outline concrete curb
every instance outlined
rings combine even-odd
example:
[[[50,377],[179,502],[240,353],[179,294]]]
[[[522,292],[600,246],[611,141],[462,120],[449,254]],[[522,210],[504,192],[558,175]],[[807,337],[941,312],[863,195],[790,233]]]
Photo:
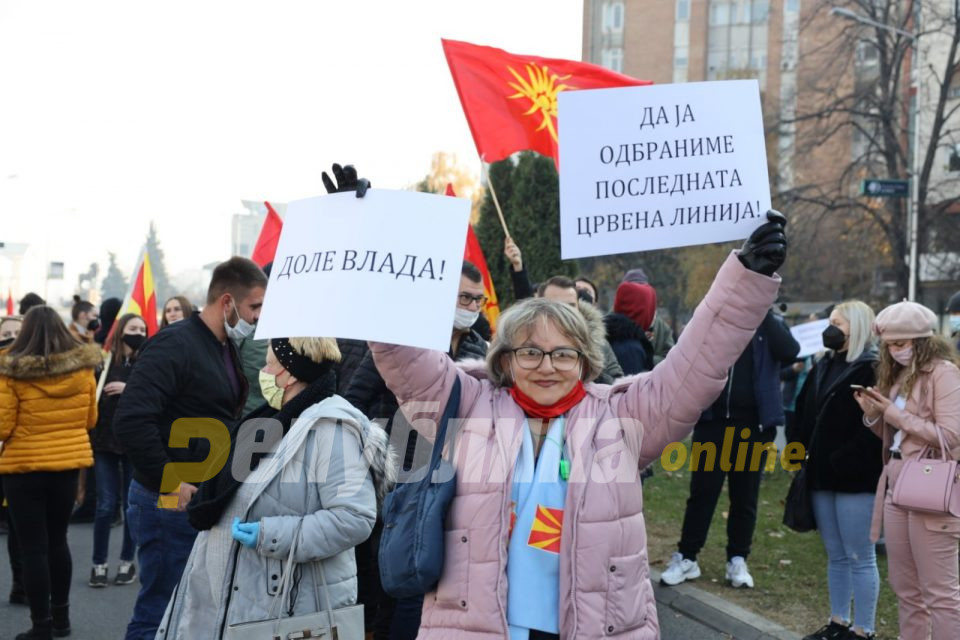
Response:
[[[722,633],[728,634],[737,640],[800,640],[801,636],[761,616],[687,583],[670,587],[660,584],[660,571],[651,568],[650,577],[657,602]]]

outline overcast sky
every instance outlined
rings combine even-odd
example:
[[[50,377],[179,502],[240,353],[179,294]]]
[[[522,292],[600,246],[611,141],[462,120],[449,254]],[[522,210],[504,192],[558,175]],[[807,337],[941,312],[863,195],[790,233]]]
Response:
[[[434,151],[451,151],[479,174],[479,162],[440,47],[441,37],[497,46],[513,52],[572,59],[581,58],[582,0],[393,0],[306,1],[168,0],[164,2],[0,0],[0,241],[31,244],[20,285],[9,282],[9,265],[0,260],[0,297],[12,283],[16,295],[42,287],[42,265],[51,260],[66,262],[68,290],[93,260],[106,267],[108,250],[116,252],[122,269],[129,275],[151,219],[156,221],[170,274],[228,257],[231,214],[242,211],[240,199],[288,201],[321,193],[320,172],[334,162],[352,162],[379,187],[402,188],[426,175]]]

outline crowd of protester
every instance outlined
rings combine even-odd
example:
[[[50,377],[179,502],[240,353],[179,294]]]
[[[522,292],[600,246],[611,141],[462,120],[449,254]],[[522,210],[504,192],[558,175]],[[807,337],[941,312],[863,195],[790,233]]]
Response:
[[[895,303],[877,314],[861,301],[847,301],[828,310],[821,354],[798,359],[799,345],[774,307],[786,248],[784,217],[772,211],[767,222],[721,265],[714,283],[678,337],[658,311],[656,290],[642,268],[626,273],[604,314],[597,286],[585,277],[548,276],[534,286],[515,241],[505,243],[517,302],[504,311],[493,334],[481,313],[487,300],[480,271],[468,262],[462,268],[448,352],[316,336],[258,340],[253,337],[270,271],[236,256],[215,268],[204,303],[196,308],[182,295],[164,301],[157,335],[148,335],[144,317],[120,312],[120,300],[108,300],[99,308],[76,297],[67,322],[34,293],[23,298],[19,315],[0,319],[0,463],[13,585],[9,602],[28,606],[31,625],[17,640],[68,636],[72,562],[66,536],[71,517],[92,499],[94,530],[89,587],[141,583],[125,638],[221,638],[257,621],[362,605],[364,633],[376,639],[478,637],[522,639],[610,637],[657,638],[659,629],[649,571],[640,478],[670,443],[688,438],[718,447],[770,443],[780,426],[806,449],[806,484],[827,558],[824,580],[830,603],[829,621],[806,640],[873,637],[880,582],[874,546],[882,530],[904,640],[955,638],[960,621],[957,551],[960,517],[920,513],[893,503],[891,493],[905,462],[928,448],[960,458],[960,377],[956,346],[938,335],[936,314],[914,302]],[[443,411],[454,392],[467,426],[449,457],[458,481],[444,523],[443,573],[430,591],[394,598],[380,583],[382,504],[393,485],[415,475],[428,463]],[[764,469],[714,466],[694,469],[677,547],[660,578],[669,587],[701,576],[698,560],[725,482],[729,490],[725,581],[735,588],[753,588],[756,580],[748,566]],[[180,470],[212,459],[221,464],[201,483]],[[119,522],[124,527],[115,572],[111,572],[110,529]],[[951,331],[960,333],[960,293],[948,305]],[[340,172],[333,190],[357,190],[356,174]],[[435,408],[408,419],[404,407],[432,402]]]

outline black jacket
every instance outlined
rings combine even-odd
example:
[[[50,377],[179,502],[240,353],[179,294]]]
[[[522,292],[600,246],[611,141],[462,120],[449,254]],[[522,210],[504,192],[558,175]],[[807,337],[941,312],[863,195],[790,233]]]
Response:
[[[649,371],[653,369],[654,349],[642,328],[625,315],[617,313],[609,313],[604,317],[607,339],[614,352],[625,376]]]
[[[822,388],[831,361],[837,354],[829,353],[815,365],[807,377],[796,404],[796,430],[787,436],[804,444],[808,449],[807,476],[811,489],[849,493],[874,493],[882,470],[882,442],[873,432],[862,425],[863,413],[854,399],[851,384],[869,386],[875,383],[874,367],[877,357],[876,351],[866,351],[846,368],[828,388]]]
[[[90,433],[91,446],[95,452],[104,452],[118,454],[122,454],[123,450],[115,436],[113,426],[114,415],[122,394],[112,395],[103,392],[98,403],[98,417],[96,426]],[[133,367],[134,360],[121,357],[112,359],[111,365],[107,371],[105,384],[113,382],[127,382]]]
[[[766,428],[784,424],[785,419],[780,381],[780,371],[784,363],[793,362],[801,347],[784,323],[775,315],[769,311],[747,347],[730,370],[725,388],[715,402],[701,417],[701,421],[723,424],[759,424]]]
[[[344,397],[354,375],[369,350],[367,341],[354,339],[337,338],[338,347],[341,353],[341,362],[336,366],[337,374],[337,394]]]
[[[229,339],[225,344],[233,356],[232,360],[241,391],[238,396],[230,384],[223,358],[223,345],[196,314],[187,319],[170,325],[147,341],[132,371],[117,407],[113,424],[116,437],[133,464],[135,481],[152,491],[159,491],[165,466],[171,462],[198,462],[207,459],[210,447],[209,441],[201,437],[191,439],[188,447],[170,448],[169,443],[172,423],[181,418],[204,418],[218,420],[228,427],[241,416],[247,392],[247,385],[235,348]],[[196,483],[200,478],[183,480]]]

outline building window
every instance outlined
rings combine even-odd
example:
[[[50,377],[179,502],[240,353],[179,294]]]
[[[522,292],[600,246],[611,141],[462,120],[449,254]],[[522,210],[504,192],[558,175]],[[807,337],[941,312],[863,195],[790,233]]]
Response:
[[[859,64],[866,66],[872,66],[878,64],[878,51],[876,47],[872,42],[866,41],[861,41],[857,43],[856,54],[856,59]]]
[[[677,0],[676,5],[676,21],[685,21],[689,20],[690,14],[690,0]]]
[[[601,57],[601,65],[616,72],[623,73],[623,49],[618,47],[616,48],[606,48],[602,50]]]
[[[767,22],[769,18],[769,0],[753,0],[751,16],[753,24],[763,24]]]
[[[686,69],[688,66],[688,51],[687,47],[675,47],[674,65],[674,69]]]
[[[954,144],[953,148],[949,157],[948,166],[948,170],[951,172],[956,172],[960,171],[960,144]]]
[[[622,32],[624,27],[624,3],[621,1],[607,2],[603,4],[603,28],[605,32]]]
[[[785,7],[785,12],[796,13],[799,11],[799,0],[786,0]]]
[[[729,24],[730,20],[730,11],[731,7],[729,3],[725,2],[715,2],[710,4],[709,23],[712,26],[721,26]]]

